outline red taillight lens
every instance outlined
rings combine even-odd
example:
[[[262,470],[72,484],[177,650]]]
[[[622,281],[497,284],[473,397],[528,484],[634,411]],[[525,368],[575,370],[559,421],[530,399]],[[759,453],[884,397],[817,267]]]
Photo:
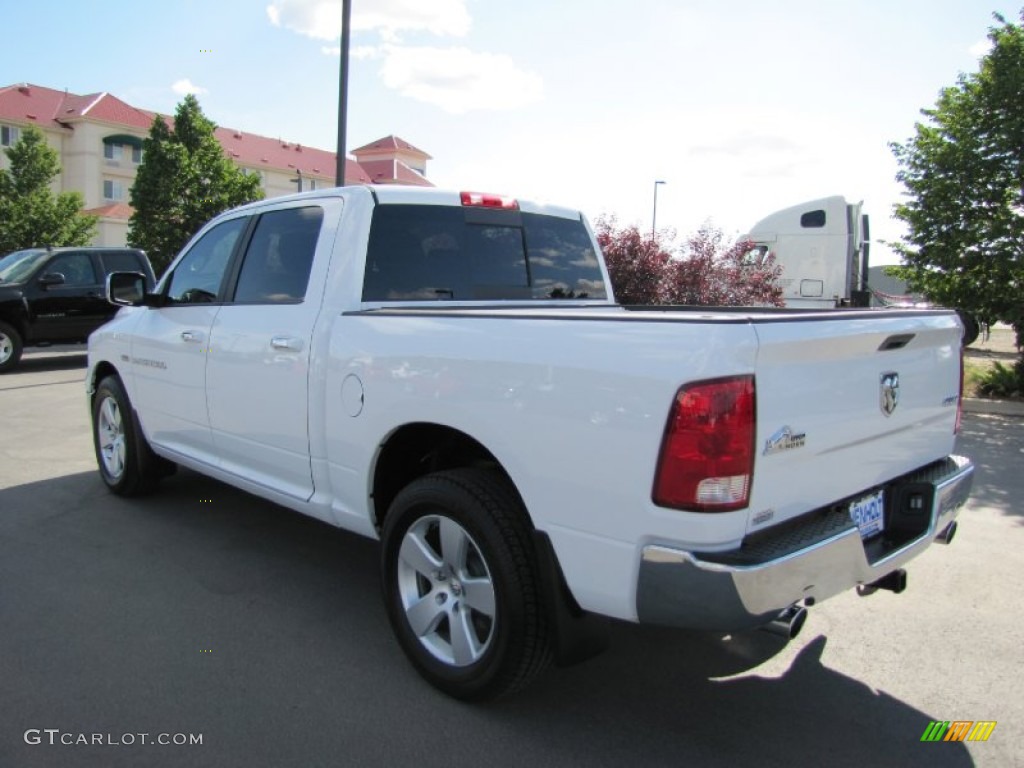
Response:
[[[501,195],[463,191],[460,195],[462,205],[466,206],[494,208],[513,210],[518,209],[518,201],[514,198]]]
[[[684,386],[678,392],[666,426],[654,482],[653,501],[660,506],[703,512],[730,511],[748,506],[753,470],[755,430],[755,385],[753,375],[701,382]]]

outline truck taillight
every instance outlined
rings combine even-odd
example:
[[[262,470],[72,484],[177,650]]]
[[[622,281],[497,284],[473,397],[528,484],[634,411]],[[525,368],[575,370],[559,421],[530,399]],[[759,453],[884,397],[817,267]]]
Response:
[[[462,206],[493,208],[510,210],[514,210],[518,209],[518,202],[515,198],[494,194],[471,192],[463,191],[460,195]]]
[[[678,391],[667,422],[656,471],[652,499],[657,505],[692,511],[711,512],[737,510],[747,506],[753,474],[756,402],[754,376],[740,376],[688,384]]]

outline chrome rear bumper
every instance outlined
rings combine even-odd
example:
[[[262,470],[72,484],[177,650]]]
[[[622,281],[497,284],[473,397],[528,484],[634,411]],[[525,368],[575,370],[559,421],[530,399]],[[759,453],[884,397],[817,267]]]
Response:
[[[889,492],[898,494],[908,489],[930,496],[930,517],[922,523],[923,531],[906,541],[885,547],[865,542],[841,505],[806,515],[792,525],[779,526],[779,530],[751,540],[735,552],[696,553],[657,544],[643,548],[637,591],[637,611],[640,622],[731,632],[765,624],[794,603],[810,598],[817,602],[861,584],[869,584],[904,565],[930,546],[952,522],[967,499],[973,482],[974,466],[966,457],[951,456],[891,483]]]

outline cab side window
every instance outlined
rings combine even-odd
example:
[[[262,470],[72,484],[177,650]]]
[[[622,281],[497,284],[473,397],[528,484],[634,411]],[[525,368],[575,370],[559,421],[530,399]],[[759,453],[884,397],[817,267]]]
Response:
[[[138,255],[132,251],[106,251],[99,254],[106,274],[117,271],[143,271],[141,261]]]
[[[234,303],[294,303],[302,301],[305,296],[313,258],[323,218],[322,208],[313,206],[272,211],[261,216],[252,235],[239,275],[234,297]]]
[[[177,265],[169,283],[167,295],[170,304],[208,303],[218,301],[227,267],[234,249],[248,222],[247,218],[243,217],[227,221],[213,228],[197,241]]]
[[[81,286],[94,285],[99,283],[90,255],[86,253],[67,253],[56,256],[44,270],[44,274],[60,273],[64,276],[64,286]]]

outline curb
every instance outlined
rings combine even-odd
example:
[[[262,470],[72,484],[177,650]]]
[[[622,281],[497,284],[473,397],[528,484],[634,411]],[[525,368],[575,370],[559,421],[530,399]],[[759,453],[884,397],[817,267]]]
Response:
[[[1018,417],[1024,417],[1024,402],[983,398],[963,398],[963,409],[964,413]]]

